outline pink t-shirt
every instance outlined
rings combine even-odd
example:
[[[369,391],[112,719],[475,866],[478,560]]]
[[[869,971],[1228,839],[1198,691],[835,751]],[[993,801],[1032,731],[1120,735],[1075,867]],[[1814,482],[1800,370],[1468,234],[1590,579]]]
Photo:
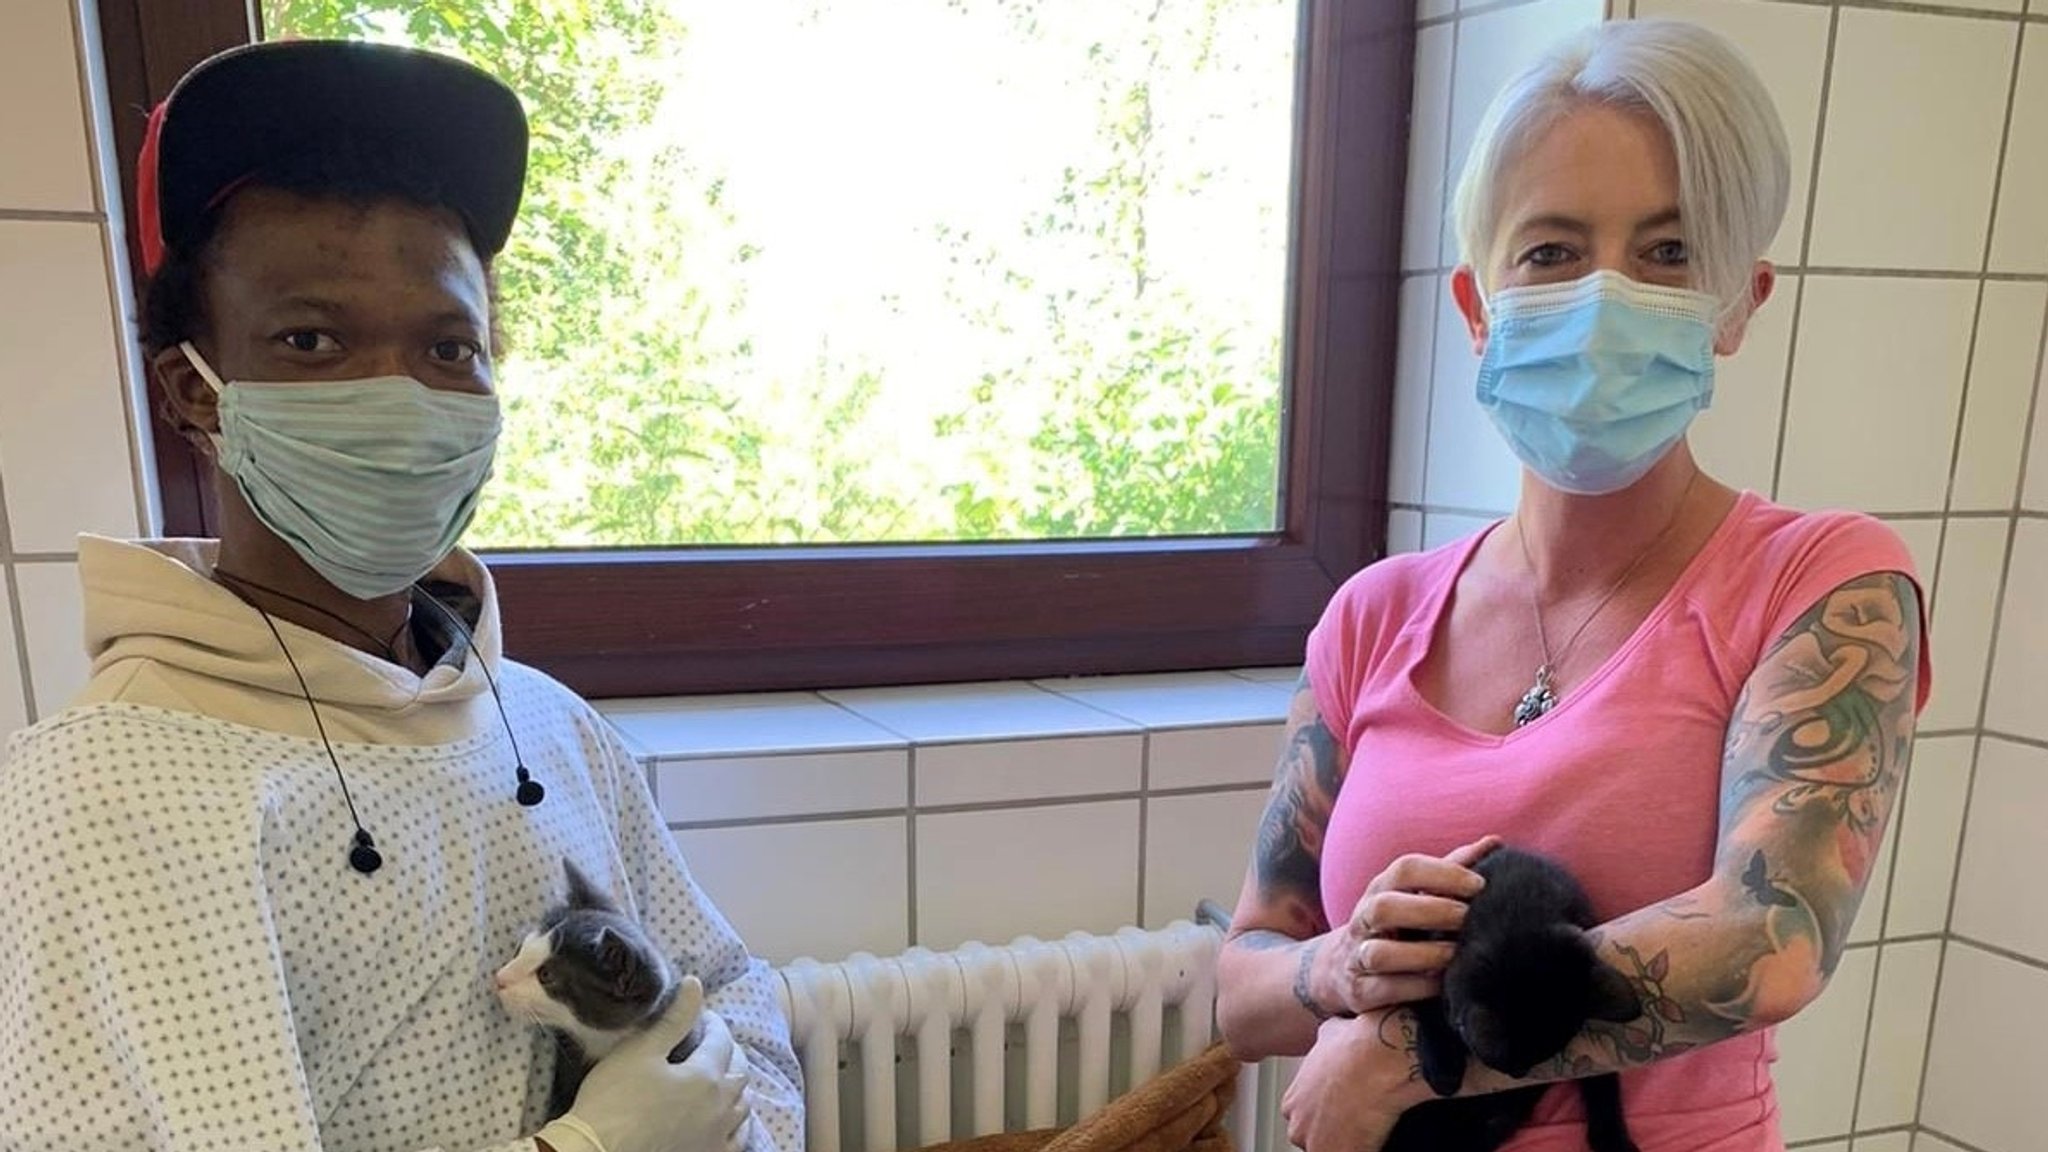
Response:
[[[1505,736],[1477,732],[1450,719],[1425,700],[1414,679],[1455,583],[1485,533],[1424,553],[1392,557],[1355,575],[1333,598],[1307,644],[1307,668],[1322,716],[1351,758],[1325,837],[1320,877],[1329,921],[1344,922],[1371,878],[1404,852],[1440,853],[1490,833],[1560,860],[1582,880],[1603,922],[1683,892],[1708,879],[1715,852],[1722,747],[1737,698],[1766,648],[1832,588],[1879,570],[1913,574],[1910,555],[1896,534],[1875,519],[1851,513],[1798,514],[1746,491],[1677,581],[1631,637],[1590,678],[1568,691],[1551,714]],[[1782,1147],[1770,1071],[1775,1041],[1767,1029],[1624,1073],[1625,1102],[1631,1132],[1644,1152],[1771,1152]],[[1515,1152],[1580,1152],[1584,1147],[1583,1115],[1575,1088],[1559,1085],[1508,1148]],[[1924,705],[1929,682],[1924,644],[1918,692]]]

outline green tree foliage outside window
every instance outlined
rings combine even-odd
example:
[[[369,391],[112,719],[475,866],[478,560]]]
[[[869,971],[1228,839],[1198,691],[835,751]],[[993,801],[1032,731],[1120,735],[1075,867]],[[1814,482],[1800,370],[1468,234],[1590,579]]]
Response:
[[[263,0],[266,35],[378,39],[452,51],[503,78],[526,100],[533,134],[523,219],[499,265],[507,435],[470,543],[504,549],[1105,538],[1266,533],[1277,525],[1296,0]]]

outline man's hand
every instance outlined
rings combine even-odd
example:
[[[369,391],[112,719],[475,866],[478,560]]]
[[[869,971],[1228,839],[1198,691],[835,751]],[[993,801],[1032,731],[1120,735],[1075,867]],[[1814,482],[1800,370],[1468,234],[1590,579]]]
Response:
[[[694,976],[685,977],[676,999],[659,1021],[600,1060],[586,1078],[569,1113],[543,1127],[535,1143],[554,1152],[740,1152],[752,1113],[746,1101],[747,1065],[726,1024],[716,1012],[705,1009],[702,983]],[[667,1055],[702,1021],[698,1045],[682,1063],[670,1064]]]

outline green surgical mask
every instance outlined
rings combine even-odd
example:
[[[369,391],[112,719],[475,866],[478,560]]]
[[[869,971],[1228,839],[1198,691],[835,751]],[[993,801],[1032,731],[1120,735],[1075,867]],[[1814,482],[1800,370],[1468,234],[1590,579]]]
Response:
[[[189,342],[180,349],[219,397],[220,432],[214,439],[219,465],[236,483],[257,518],[336,588],[361,600],[400,592],[422,577],[453,549],[473,516],[483,483],[490,474],[500,427],[500,408],[495,396],[434,390],[408,376],[282,383],[224,382]]]

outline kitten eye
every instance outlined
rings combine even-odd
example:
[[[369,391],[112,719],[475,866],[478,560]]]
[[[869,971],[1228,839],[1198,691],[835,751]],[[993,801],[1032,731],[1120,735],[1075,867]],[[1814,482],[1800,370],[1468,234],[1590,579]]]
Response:
[[[553,989],[557,979],[550,966],[543,965],[536,970],[536,980],[543,989]]]

